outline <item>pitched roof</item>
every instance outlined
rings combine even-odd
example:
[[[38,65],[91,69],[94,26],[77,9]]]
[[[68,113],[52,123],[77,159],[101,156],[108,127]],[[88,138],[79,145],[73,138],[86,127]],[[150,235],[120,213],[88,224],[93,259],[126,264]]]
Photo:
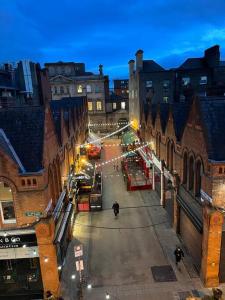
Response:
[[[204,68],[204,66],[203,59],[201,58],[189,58],[179,67],[177,68],[180,69],[193,69]]]
[[[225,137],[224,133],[225,123],[225,97],[206,97],[204,98],[200,98],[200,107],[201,119],[206,132],[206,136],[208,149],[208,158],[212,160],[219,161],[225,161]]]
[[[61,121],[61,112],[62,110],[64,120],[67,127],[67,130],[69,130],[69,110],[71,110],[71,116],[73,119],[73,124],[75,121],[75,116],[73,112],[73,108],[79,106],[81,106],[84,102],[85,97],[66,97],[59,100],[54,100],[50,101],[50,106],[52,113],[57,136],[58,136],[58,140],[60,144],[62,143],[61,130],[62,126]]]
[[[150,60],[143,60],[143,71],[146,72],[151,72],[164,71],[165,69],[155,62],[156,61]]]
[[[181,140],[182,135],[185,127],[189,112],[191,104],[189,100],[188,102],[180,103],[173,103],[171,107],[172,111],[173,118],[174,124],[174,128],[176,136],[178,140]]]
[[[43,167],[42,160],[43,150],[44,128],[44,123],[45,115],[43,107],[15,107],[17,108],[12,108],[0,110],[0,127],[4,132],[7,138],[11,144],[15,152],[19,158],[27,173],[28,172],[35,172],[40,171]]]

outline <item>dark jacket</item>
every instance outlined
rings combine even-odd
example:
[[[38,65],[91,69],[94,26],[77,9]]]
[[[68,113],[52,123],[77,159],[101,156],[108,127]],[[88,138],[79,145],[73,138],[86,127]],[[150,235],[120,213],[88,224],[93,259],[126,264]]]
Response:
[[[112,207],[113,210],[115,211],[119,211],[119,204],[118,203],[114,203]]]
[[[184,258],[184,253],[182,249],[178,247],[179,248],[176,248],[175,252],[174,250],[174,254],[175,256],[177,261],[180,261],[183,256]]]

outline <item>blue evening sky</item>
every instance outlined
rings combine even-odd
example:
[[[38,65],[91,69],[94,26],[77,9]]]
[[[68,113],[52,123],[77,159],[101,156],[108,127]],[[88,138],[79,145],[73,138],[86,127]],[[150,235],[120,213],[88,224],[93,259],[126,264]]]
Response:
[[[56,0],[52,1],[46,0],[0,0],[0,62],[15,61],[22,59],[30,59],[43,65],[44,62],[67,61],[85,62],[87,71],[97,72],[99,63],[104,64],[104,73],[110,75],[110,79],[128,77],[128,61],[134,57],[136,50],[144,49],[144,59],[153,59],[165,67],[174,67],[180,65],[185,58],[202,56],[204,49],[218,43],[221,47],[222,58],[225,56],[225,0],[110,0]]]

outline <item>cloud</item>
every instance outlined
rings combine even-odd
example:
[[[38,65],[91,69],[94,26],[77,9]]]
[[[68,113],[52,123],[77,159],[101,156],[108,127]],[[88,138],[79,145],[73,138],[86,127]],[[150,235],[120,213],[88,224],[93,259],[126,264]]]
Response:
[[[128,76],[128,60],[133,58],[137,49],[143,48],[145,59],[155,59],[167,66],[178,63],[189,55],[202,56],[204,49],[216,43],[220,43],[223,51],[225,47],[225,20],[224,16],[225,6],[225,0],[188,0],[184,1],[176,0],[125,0],[121,1],[115,0],[85,0],[79,1],[75,0],[38,0],[15,0],[11,1],[1,0],[0,25],[0,31],[1,45],[5,46],[0,48],[0,61],[17,60],[25,57],[41,63],[60,60],[85,62],[87,71],[97,70],[100,63],[104,64],[104,69],[111,77]]]
[[[211,30],[210,30],[203,35],[202,40],[202,41],[211,42],[225,40],[225,28],[215,28]]]

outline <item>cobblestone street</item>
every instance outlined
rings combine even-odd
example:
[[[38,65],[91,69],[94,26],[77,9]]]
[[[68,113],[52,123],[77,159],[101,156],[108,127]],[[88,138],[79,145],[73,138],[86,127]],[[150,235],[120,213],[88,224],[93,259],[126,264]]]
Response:
[[[67,259],[63,274],[63,288],[65,300],[76,299],[76,285],[80,275],[75,272],[75,262],[73,246],[80,243],[84,244],[84,255],[85,269],[84,276],[87,283],[92,283],[92,289],[88,290],[84,287],[84,299],[93,300],[105,299],[106,293],[110,294],[110,299],[151,300],[163,299],[174,300],[180,300],[189,295],[199,295],[208,294],[208,290],[204,289],[187,253],[186,254],[179,271],[175,264],[173,254],[176,245],[181,243],[177,236],[171,227],[165,210],[159,206],[159,197],[155,191],[145,191],[127,192],[120,171],[114,170],[113,165],[109,164],[103,168],[103,174],[107,177],[103,178],[103,210],[99,212],[87,213],[80,213],[76,219],[74,230],[74,238],[70,245]],[[106,147],[102,156],[105,161],[120,154],[120,149],[116,147]],[[158,275],[162,277],[161,283],[154,278],[151,267],[172,267],[172,277],[163,268]],[[119,217],[115,219],[111,207],[116,199],[121,207]],[[71,279],[71,274],[76,274],[76,280]],[[107,140],[108,145],[116,140]]]

